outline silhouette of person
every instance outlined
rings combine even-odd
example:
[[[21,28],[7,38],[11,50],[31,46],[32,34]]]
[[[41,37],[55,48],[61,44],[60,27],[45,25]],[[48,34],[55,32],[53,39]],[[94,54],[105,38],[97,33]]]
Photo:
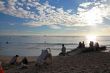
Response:
[[[26,57],[24,57],[21,62],[22,64],[26,64],[27,66],[28,62],[28,61]]]
[[[62,55],[65,56],[66,52],[66,46],[65,48],[64,44],[62,44]]]
[[[83,40],[82,47],[83,48],[85,48],[85,44]]]
[[[85,44],[83,40],[83,43],[79,42],[78,48],[85,48]]]
[[[93,48],[94,46],[94,42],[92,41],[91,40],[89,44],[90,48]]]
[[[79,48],[83,47],[82,46],[82,43],[80,41],[78,47]]]
[[[99,48],[99,43],[97,42],[96,41],[95,46],[96,52]]]
[[[18,59],[19,55],[14,56],[11,60],[10,63],[10,64],[15,65],[13,64],[18,64]]]
[[[52,58],[51,49],[49,48],[45,49],[49,52],[48,53],[46,57],[45,64],[52,64]]]

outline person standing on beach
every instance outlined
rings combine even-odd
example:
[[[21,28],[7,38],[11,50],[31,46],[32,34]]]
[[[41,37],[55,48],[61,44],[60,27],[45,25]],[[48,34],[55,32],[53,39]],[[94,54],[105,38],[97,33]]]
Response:
[[[65,56],[66,52],[66,46],[65,48],[64,44],[62,44],[62,55]]]

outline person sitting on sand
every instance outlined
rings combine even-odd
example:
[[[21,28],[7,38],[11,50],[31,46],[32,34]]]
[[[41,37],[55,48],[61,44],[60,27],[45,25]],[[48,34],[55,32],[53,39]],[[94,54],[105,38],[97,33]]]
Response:
[[[20,63],[23,64],[28,65],[28,61],[26,57],[24,57]]]
[[[37,59],[37,64],[35,65],[37,65],[50,64],[52,61],[52,56],[50,51],[47,50],[51,50],[50,49],[49,47],[48,49],[44,50],[43,49],[41,54]]]
[[[23,69],[24,68],[28,68],[28,61],[26,57],[24,57],[21,62],[20,61],[21,67],[19,68]]]
[[[89,44],[90,48],[93,48],[94,46],[94,42],[92,41],[91,40]]]
[[[78,48],[82,48],[82,44],[83,43],[79,42]]]
[[[10,62],[11,65],[18,64],[18,61],[19,55],[17,55],[13,57]]]
[[[64,44],[62,44],[62,55],[65,56],[66,52],[66,46],[65,48]]]
[[[83,40],[82,44],[80,41],[78,47],[79,48],[85,48],[85,44]]]
[[[99,48],[99,43],[97,41],[95,44],[95,50],[97,51]]]
[[[52,56],[50,48],[45,49],[49,52],[48,53],[45,59],[45,64],[52,64]]]
[[[85,48],[85,44],[83,40],[82,47],[83,48]]]

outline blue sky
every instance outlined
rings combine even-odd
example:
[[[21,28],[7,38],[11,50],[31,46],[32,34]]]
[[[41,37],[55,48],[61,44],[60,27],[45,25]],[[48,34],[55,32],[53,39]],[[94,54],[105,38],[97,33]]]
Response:
[[[110,0],[0,0],[0,35],[67,35],[65,36],[73,35],[71,36],[78,35],[86,35],[90,34],[99,35],[109,35],[110,29]]]

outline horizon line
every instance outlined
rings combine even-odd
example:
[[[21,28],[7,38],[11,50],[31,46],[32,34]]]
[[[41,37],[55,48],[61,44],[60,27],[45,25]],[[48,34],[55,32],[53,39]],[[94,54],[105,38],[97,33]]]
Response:
[[[53,37],[73,37],[71,36],[76,37],[74,36],[79,37],[85,37],[87,35],[54,35],[42,34],[35,34],[37,35],[33,34],[35,35],[0,35],[1,36],[39,36],[50,37],[48,36]],[[97,37],[103,37],[103,36],[107,37],[108,36],[109,38],[110,35],[100,35]]]

